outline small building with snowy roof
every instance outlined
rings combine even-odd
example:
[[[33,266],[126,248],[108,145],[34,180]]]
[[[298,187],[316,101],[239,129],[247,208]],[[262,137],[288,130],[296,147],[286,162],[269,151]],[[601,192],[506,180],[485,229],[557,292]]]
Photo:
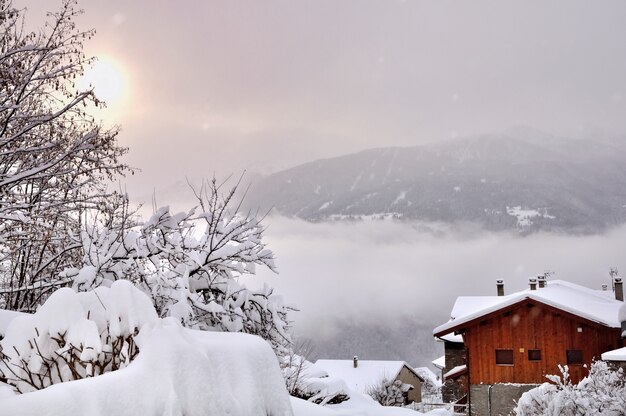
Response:
[[[620,279],[616,277],[616,292],[594,290],[561,280],[547,282],[543,278],[538,286],[536,279],[531,279],[529,289],[505,296],[503,292],[503,282],[499,281],[498,296],[462,296],[456,299],[449,321],[434,329],[434,337],[443,338],[452,335],[461,336],[466,355],[465,368],[456,363],[454,368],[446,369],[448,378],[466,372],[469,385],[467,389],[470,414],[487,415],[509,414],[522,393],[546,381],[545,374],[559,374],[558,365],[568,365],[570,377],[574,383],[580,380],[588,373],[584,366],[604,353],[622,346],[620,323],[618,319],[618,311],[623,302],[615,297],[624,299]]]
[[[325,370],[333,377],[343,379],[349,388],[362,393],[367,394],[371,388],[380,384],[383,379],[391,381],[398,381],[413,387],[407,393],[407,404],[414,402],[421,402],[422,386],[424,379],[412,368],[407,363],[402,361],[361,360],[356,357],[352,360],[333,360],[321,359],[316,361],[316,366]]]

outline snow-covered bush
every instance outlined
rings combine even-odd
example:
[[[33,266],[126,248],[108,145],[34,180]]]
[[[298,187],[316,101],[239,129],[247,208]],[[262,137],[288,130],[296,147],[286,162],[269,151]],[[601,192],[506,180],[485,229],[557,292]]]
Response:
[[[293,353],[282,358],[282,364],[283,374],[289,395],[318,404],[337,404],[349,399],[348,388],[346,384],[343,380],[329,376],[327,372],[316,367],[315,365],[298,354]]]
[[[191,330],[183,327],[174,318],[165,318],[143,326],[139,335],[135,339],[141,351],[128,367],[96,377],[84,379],[78,382],[60,383],[39,391],[3,397],[0,389],[0,416],[66,416],[70,415],[85,416],[199,416],[216,415],[243,416],[293,416],[288,395],[285,389],[275,355],[267,343],[258,337],[240,333],[225,333]]]
[[[155,322],[158,318],[150,299],[128,281],[120,280],[108,287],[99,287],[90,292],[78,293],[68,288],[62,288],[53,293],[35,314],[15,318],[8,327],[5,337],[0,343],[0,378],[21,393],[42,389],[56,383],[91,377],[126,367],[139,352],[135,339],[144,325]]]
[[[367,393],[375,400],[383,406],[404,406],[407,402],[408,392],[414,388],[412,385],[404,383],[399,380],[391,380],[385,377],[384,377],[375,385],[370,387]]]
[[[550,416],[564,415],[579,416],[601,414],[609,416],[626,415],[626,378],[622,369],[611,368],[605,361],[594,361],[590,368],[589,375],[577,384],[573,384],[570,379],[567,366],[559,367],[563,376],[550,375],[546,377],[555,384],[545,383],[523,394],[518,403],[515,411],[518,416],[537,416],[541,415]]]
[[[77,239],[84,249],[83,266],[64,270],[62,276],[73,280],[75,289],[84,290],[107,285],[118,279],[129,279],[151,297],[160,317],[174,317],[187,327],[202,329],[216,329],[229,332],[243,332],[258,335],[270,342],[278,355],[287,354],[290,346],[287,314],[290,309],[267,285],[257,290],[249,289],[238,281],[238,277],[255,273],[256,266],[263,266],[275,271],[274,256],[262,240],[264,230],[259,217],[249,213],[244,215],[239,212],[239,204],[234,201],[237,185],[224,194],[215,179],[196,192],[199,205],[186,212],[172,213],[168,207],[160,208],[145,222],[132,218],[125,205],[109,208],[108,216],[101,214],[86,227]]]

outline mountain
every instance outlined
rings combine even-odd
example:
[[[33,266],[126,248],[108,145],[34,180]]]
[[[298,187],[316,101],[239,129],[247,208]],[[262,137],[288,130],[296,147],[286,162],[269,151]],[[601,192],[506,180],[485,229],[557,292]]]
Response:
[[[626,140],[567,139],[527,131],[517,134],[482,136],[405,148],[397,147],[372,149],[335,158],[318,160],[275,173],[255,181],[247,197],[248,205],[264,208],[272,207],[280,214],[312,221],[379,219],[386,218],[444,224],[471,223],[492,230],[516,230],[527,232],[543,230],[582,233],[596,232],[626,221]]]

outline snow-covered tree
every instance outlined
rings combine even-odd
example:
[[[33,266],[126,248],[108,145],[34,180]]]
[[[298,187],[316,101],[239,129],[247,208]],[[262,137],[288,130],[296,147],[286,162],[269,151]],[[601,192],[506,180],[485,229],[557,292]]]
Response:
[[[408,392],[415,387],[399,380],[391,380],[384,376],[377,385],[371,386],[368,390],[368,394],[379,403],[384,406],[404,406],[407,402]]]
[[[263,266],[275,271],[274,256],[262,240],[264,229],[258,216],[254,213],[242,214],[236,200],[237,184],[223,192],[223,185],[212,179],[195,192],[199,205],[185,212],[172,213],[168,207],[159,208],[145,223],[132,217],[125,204],[118,205],[109,216],[102,212],[77,237],[84,254],[80,267],[68,268],[61,274],[62,278],[72,279],[77,290],[89,290],[95,287],[105,286],[118,279],[129,279],[151,296],[159,316],[174,316],[188,327],[248,333],[258,335],[269,341],[278,355],[287,354],[290,347],[287,312],[291,309],[267,285],[257,290],[248,289],[238,279],[245,275],[254,274],[257,266]]]
[[[553,384],[545,383],[523,394],[518,403],[515,411],[518,416],[558,416],[562,415],[575,416],[595,415],[600,414],[610,416],[626,415],[626,377],[622,369],[613,368],[603,361],[596,361],[591,364],[589,375],[577,384],[573,384],[569,378],[568,366],[559,367],[561,371],[562,376],[552,375],[546,376]]]
[[[93,31],[82,31],[76,28],[74,20],[79,13],[73,0],[64,0],[58,12],[49,14],[45,27],[35,32],[25,31],[24,10],[16,9],[10,0],[0,0],[0,307],[31,311],[51,292],[64,283],[58,279],[58,273],[81,257],[80,246],[70,242],[70,231],[78,232],[81,215],[85,210],[96,209],[103,200],[120,196],[107,194],[103,184],[128,169],[119,159],[127,150],[116,143],[117,129],[105,129],[85,112],[88,106],[101,104],[91,90],[79,91],[76,83],[92,60],[85,57],[82,49],[84,41],[93,35]]]

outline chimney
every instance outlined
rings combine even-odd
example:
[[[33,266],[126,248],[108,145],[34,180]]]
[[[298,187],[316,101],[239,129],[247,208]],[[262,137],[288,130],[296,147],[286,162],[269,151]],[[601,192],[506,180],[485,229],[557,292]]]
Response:
[[[500,280],[496,280],[497,292],[497,296],[504,296],[504,280],[498,279]]]
[[[358,357],[356,354],[353,358],[353,367],[356,368],[358,367]]]
[[[537,288],[537,279],[535,278],[529,278],[530,291],[531,290],[536,290]]]
[[[545,288],[547,283],[546,279],[547,280],[545,275],[539,275],[537,278],[539,284],[539,288]]]
[[[622,278],[618,277],[614,277],[615,294],[615,298],[620,301],[624,301],[623,285]]]
[[[602,284],[602,291],[607,291],[608,289],[608,285],[606,284]]]

